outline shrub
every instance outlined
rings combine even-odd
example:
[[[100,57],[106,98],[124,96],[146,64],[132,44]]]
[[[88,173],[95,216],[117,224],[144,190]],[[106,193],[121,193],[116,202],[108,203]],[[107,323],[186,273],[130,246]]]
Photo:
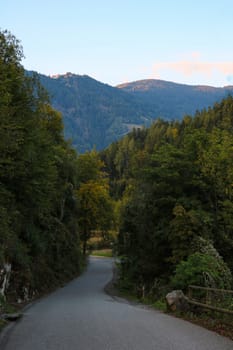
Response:
[[[179,289],[186,290],[189,284],[195,285],[213,287],[217,288],[230,289],[232,285],[232,277],[229,269],[220,256],[217,260],[216,256],[215,256],[197,252],[188,257],[187,261],[182,261],[176,266],[175,274],[171,280],[171,283],[174,288]]]

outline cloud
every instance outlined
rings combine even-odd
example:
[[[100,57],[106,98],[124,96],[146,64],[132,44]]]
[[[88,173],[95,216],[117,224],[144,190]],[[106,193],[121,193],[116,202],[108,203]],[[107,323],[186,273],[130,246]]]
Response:
[[[153,75],[157,76],[161,76],[162,72],[173,72],[181,74],[186,77],[190,77],[197,74],[204,76],[209,78],[215,74],[222,74],[228,76],[232,76],[233,72],[233,62],[226,61],[220,62],[216,62],[200,61],[200,55],[197,51],[197,53],[192,53],[191,59],[185,59],[177,61],[169,62],[158,62],[153,65],[152,69]]]

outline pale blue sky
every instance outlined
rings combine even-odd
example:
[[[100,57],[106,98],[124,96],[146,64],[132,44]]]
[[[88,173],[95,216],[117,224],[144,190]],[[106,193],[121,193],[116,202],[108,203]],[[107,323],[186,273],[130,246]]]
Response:
[[[22,63],[26,69],[34,70],[47,75],[70,72],[78,74],[86,74],[100,81],[113,85],[125,82],[151,78],[155,78],[189,84],[203,84],[216,86],[233,85],[233,0],[93,0],[0,0],[0,28],[9,30],[21,41],[26,58]]]

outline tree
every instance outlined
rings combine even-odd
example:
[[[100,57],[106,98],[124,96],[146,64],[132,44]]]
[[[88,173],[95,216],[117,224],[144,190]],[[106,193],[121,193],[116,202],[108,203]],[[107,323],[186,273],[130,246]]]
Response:
[[[213,238],[216,247],[220,253],[232,267],[231,258],[233,246],[232,234],[233,214],[232,208],[233,190],[232,186],[233,182],[233,147],[232,134],[227,130],[222,130],[218,128],[214,128],[207,140],[206,148],[205,146],[199,152],[198,161],[200,165],[201,176],[206,185],[206,198],[209,202],[209,211],[211,212],[213,219]]]
[[[111,192],[114,198],[121,200],[122,204],[119,221],[119,251],[124,257],[124,268],[127,260],[127,274],[133,284],[143,283],[149,288],[155,278],[169,280],[176,266],[197,252],[196,243],[198,239],[211,239],[217,251],[223,258],[229,268],[233,271],[232,259],[233,245],[232,233],[233,221],[232,189],[233,179],[233,146],[232,142],[233,98],[229,96],[221,102],[208,109],[198,113],[192,118],[187,115],[181,123],[158,120],[148,129],[130,134],[107,149],[103,153],[103,157],[107,162],[111,176]]]
[[[78,208],[78,219],[81,237],[83,244],[83,254],[86,255],[87,243],[88,239],[90,238],[93,230],[98,230],[109,228],[111,224],[112,218],[111,201],[108,193],[108,189],[106,185],[91,180],[86,183],[82,184],[77,192]]]
[[[63,127],[61,115],[50,106],[47,94],[34,76],[26,76],[20,61],[23,56],[22,49],[17,39],[7,31],[0,33],[0,217],[1,221],[0,238],[0,269],[6,265],[11,265],[13,270],[10,280],[10,289],[17,299],[26,288],[31,294],[35,289],[40,291],[52,283],[58,284],[60,280],[74,276],[80,269],[82,261],[80,251],[80,241],[77,227],[75,193],[77,186],[77,154],[63,138]]]
[[[78,174],[78,179],[79,183],[85,183],[91,180],[94,181],[99,181],[104,180],[105,177],[106,179],[106,175],[103,170],[104,166],[104,164],[101,160],[97,151],[93,150],[91,152],[87,152],[78,156],[77,162]]]
[[[78,184],[78,188],[76,192],[78,222],[80,231],[80,235],[83,245],[83,254],[86,255],[87,243],[88,239],[91,237],[93,230],[107,230],[112,226],[113,214],[112,202],[109,193],[108,178],[107,174],[104,170],[104,164],[101,160],[98,153],[94,150],[80,155],[77,160]]]

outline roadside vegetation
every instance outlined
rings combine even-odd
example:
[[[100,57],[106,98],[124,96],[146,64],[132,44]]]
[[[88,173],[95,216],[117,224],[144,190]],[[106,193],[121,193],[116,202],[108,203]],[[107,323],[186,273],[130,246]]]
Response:
[[[135,291],[142,285],[147,295],[156,286],[169,284],[176,288],[186,289],[189,283],[212,287],[232,289],[233,219],[233,158],[233,98],[230,96],[211,108],[198,113],[193,117],[185,116],[181,122],[166,122],[158,119],[149,129],[137,129],[118,142],[109,146],[101,155],[110,176],[110,189],[112,197],[120,203],[118,211],[119,232],[118,243],[118,253],[122,258],[121,275]]]
[[[233,97],[229,96],[206,110],[196,112],[195,116],[184,116],[183,120],[170,122],[158,119],[149,129],[136,129],[119,141],[111,145],[100,154],[110,175],[110,190],[112,196],[118,204],[118,220],[119,224],[118,253],[122,260],[119,266],[119,288],[126,295],[135,296],[140,300],[145,300],[151,304],[161,303],[167,292],[173,289],[182,289],[186,294],[189,283],[206,287],[232,289],[233,259],[233,152]],[[203,315],[212,322],[218,316],[195,309],[197,318]],[[220,317],[220,323],[227,325],[224,317]],[[228,329],[232,329],[232,319]]]
[[[32,299],[48,292],[80,274],[85,264],[87,242],[94,230],[107,231],[113,222],[112,215],[112,201],[109,195],[109,188],[107,175],[104,171],[104,165],[96,151],[79,155],[63,137],[62,115],[51,107],[48,95],[35,76],[26,74],[21,64],[23,53],[20,43],[9,31],[0,31],[0,222],[0,315],[9,311],[9,305],[24,305]]]

